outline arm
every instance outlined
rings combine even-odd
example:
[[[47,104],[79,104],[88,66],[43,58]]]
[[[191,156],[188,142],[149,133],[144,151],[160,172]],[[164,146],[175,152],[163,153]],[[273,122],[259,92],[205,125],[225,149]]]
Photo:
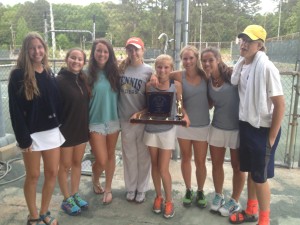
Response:
[[[180,100],[182,100],[182,86],[180,82],[176,81],[175,80],[176,93],[176,97],[177,101]],[[185,120],[187,123],[186,127],[189,127],[190,125],[190,121],[188,116],[184,108],[182,108],[183,114],[183,119],[181,120]],[[183,105],[183,102],[182,103]]]
[[[9,109],[11,120],[12,125],[15,135],[17,141],[20,148],[24,150],[30,148],[31,144],[32,144],[32,140],[30,136],[30,132],[27,126],[25,116],[25,111],[22,107],[22,100],[26,102],[25,98],[24,100],[17,96],[17,93],[20,92],[20,88],[17,84],[21,81],[18,79],[16,79],[17,74],[13,72],[10,78],[8,86],[9,102]]]
[[[281,96],[277,96],[271,97],[271,100],[274,106],[271,125],[269,135],[269,141],[271,146],[273,146],[274,143],[278,133],[284,116],[285,106],[284,96],[282,94]]]
[[[178,81],[182,83],[182,74],[181,76],[182,72],[180,71],[174,71],[169,74],[169,79]],[[159,83],[159,81],[157,76],[155,73],[151,75],[150,82],[154,87],[157,87]]]

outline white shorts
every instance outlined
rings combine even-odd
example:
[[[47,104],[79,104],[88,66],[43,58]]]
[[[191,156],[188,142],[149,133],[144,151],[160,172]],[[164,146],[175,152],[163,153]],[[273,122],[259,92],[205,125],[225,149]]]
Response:
[[[58,128],[55,128],[48,130],[34,133],[30,135],[32,139],[32,151],[41,151],[53,149],[61,146],[65,141],[65,139],[60,131],[60,129]]]
[[[225,130],[219,129],[215,127],[211,126],[210,129],[207,141],[209,145],[215,146],[218,147],[223,147],[233,149],[238,149],[240,144],[239,134],[239,130]]]
[[[146,146],[155,147],[162,149],[170,150],[174,150],[175,149],[176,131],[176,126],[172,126],[174,127],[172,129],[165,132],[153,133],[151,133],[144,131],[144,135],[143,140]]]
[[[177,126],[177,138],[185,139],[189,140],[200,141],[207,141],[208,133],[209,133],[209,129],[210,125],[203,127],[188,127],[188,128],[181,126]]]

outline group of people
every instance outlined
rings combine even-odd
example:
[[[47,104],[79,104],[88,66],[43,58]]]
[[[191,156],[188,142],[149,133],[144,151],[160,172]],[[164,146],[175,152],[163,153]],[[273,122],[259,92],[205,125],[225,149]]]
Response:
[[[158,56],[154,65],[155,72],[149,65],[144,63],[143,57],[145,49],[143,41],[137,37],[129,38],[125,45],[127,56],[119,65],[111,43],[105,39],[97,39],[93,42],[87,68],[83,69],[88,58],[80,48],[72,48],[67,52],[65,60],[66,66],[55,76],[49,67],[47,46],[39,34],[32,32],[25,36],[15,69],[11,73],[8,87],[10,116],[18,145],[23,154],[26,176],[24,184],[24,193],[29,212],[27,220],[28,225],[42,224],[57,225],[58,221],[52,216],[48,208],[57,178],[63,197],[61,207],[68,215],[76,215],[89,206],[87,201],[80,196],[79,191],[82,159],[88,140],[95,159],[92,165],[92,186],[94,193],[103,195],[102,202],[106,205],[113,201],[112,184],[115,167],[115,149],[120,131],[121,135],[126,200],[138,203],[144,203],[151,173],[156,195],[152,209],[156,214],[163,213],[164,218],[172,218],[175,214],[172,196],[172,181],[169,165],[177,137],[181,155],[181,170],[186,189],[182,202],[184,206],[191,206],[195,199],[197,207],[204,208],[208,205],[204,192],[205,181],[207,176],[206,161],[208,145],[212,162],[212,174],[215,191],[210,210],[223,216],[229,216],[229,221],[234,224],[255,221],[260,225],[270,225],[270,190],[267,179],[274,176],[274,155],[280,136],[280,126],[284,111],[284,101],[279,72],[265,54],[266,31],[259,25],[251,25],[238,35],[240,42],[240,58],[232,70],[223,62],[219,51],[215,48],[209,47],[200,52],[193,46],[185,46],[180,53],[183,70],[175,71],[172,57],[165,55]],[[134,124],[129,121],[147,111],[146,92],[171,92],[173,98],[170,117],[176,118],[176,100],[183,102],[182,119],[186,122],[186,126],[176,126],[172,124]],[[233,170],[231,199],[225,199],[223,193],[224,173],[223,166],[226,148],[230,148],[231,162]],[[40,173],[40,163],[42,157],[45,180],[43,185],[41,204],[39,210],[36,205],[36,188]],[[239,200],[246,178],[245,172],[248,172],[247,186],[248,190],[248,198],[246,210],[242,210]],[[192,188],[192,157],[195,163],[197,187],[196,193]],[[105,170],[105,187],[101,186],[100,177]],[[209,113],[210,108],[214,109],[211,123]]]

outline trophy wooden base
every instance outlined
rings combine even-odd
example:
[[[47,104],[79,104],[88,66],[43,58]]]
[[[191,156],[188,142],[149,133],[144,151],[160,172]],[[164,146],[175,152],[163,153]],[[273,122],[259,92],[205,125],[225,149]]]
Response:
[[[144,117],[142,118],[130,119],[131,124],[132,123],[136,123],[151,124],[168,124],[179,125],[186,126],[186,121],[184,120],[178,120],[180,119],[172,120],[164,119],[152,118],[148,118]]]

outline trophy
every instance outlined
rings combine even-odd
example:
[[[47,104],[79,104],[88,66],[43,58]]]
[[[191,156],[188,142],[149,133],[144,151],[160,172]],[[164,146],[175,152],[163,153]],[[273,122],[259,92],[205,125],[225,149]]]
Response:
[[[174,92],[149,92],[145,95],[147,95],[147,107],[148,111],[146,113],[142,113],[138,115],[138,117],[130,120],[131,123],[157,124],[165,124],[186,125],[186,121],[182,120],[183,116],[182,101],[182,96],[181,99],[176,101],[177,114],[176,114],[174,118],[171,117],[171,113],[173,102],[174,96]]]

